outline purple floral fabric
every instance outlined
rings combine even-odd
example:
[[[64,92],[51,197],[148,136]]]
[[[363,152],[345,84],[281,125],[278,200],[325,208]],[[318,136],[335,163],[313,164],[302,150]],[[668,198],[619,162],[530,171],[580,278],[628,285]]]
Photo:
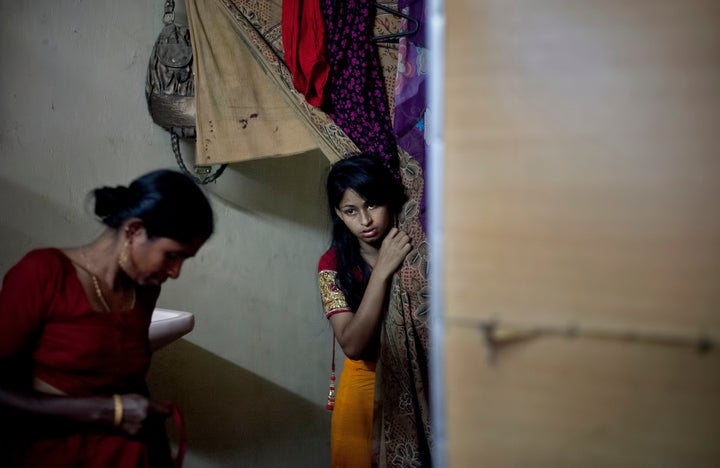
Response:
[[[419,26],[418,31],[413,35],[401,38],[398,45],[398,70],[395,82],[394,132],[399,146],[418,162],[424,174],[426,173],[426,161],[425,118],[427,102],[426,98],[427,52],[425,45],[425,0],[399,0],[398,7],[405,14],[418,20]],[[420,224],[426,229],[426,196],[424,190],[419,209]],[[401,30],[406,31],[410,30],[407,19],[402,19],[401,24]]]
[[[397,143],[393,133],[387,97],[381,68],[375,47],[371,40],[375,11],[374,2],[367,0],[321,0],[321,7],[325,23],[328,61],[331,69],[328,87],[329,91],[330,101],[323,109],[336,124],[342,129],[361,151],[370,151],[381,155],[395,174],[398,170]]]

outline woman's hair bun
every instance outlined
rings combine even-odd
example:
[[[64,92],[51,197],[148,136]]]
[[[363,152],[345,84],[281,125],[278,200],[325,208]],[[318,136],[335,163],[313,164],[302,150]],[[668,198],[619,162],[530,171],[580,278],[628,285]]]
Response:
[[[95,204],[95,214],[102,219],[112,218],[126,210],[131,204],[132,198],[130,188],[123,186],[109,187],[105,186],[94,190]]]
[[[94,212],[103,224],[111,228],[118,229],[127,219],[137,219],[141,221],[147,238],[166,237],[182,242],[208,239],[214,230],[214,217],[210,203],[204,192],[191,177],[180,172],[166,169],[159,169],[145,174],[132,181],[128,186],[100,187],[91,192],[95,200]]]

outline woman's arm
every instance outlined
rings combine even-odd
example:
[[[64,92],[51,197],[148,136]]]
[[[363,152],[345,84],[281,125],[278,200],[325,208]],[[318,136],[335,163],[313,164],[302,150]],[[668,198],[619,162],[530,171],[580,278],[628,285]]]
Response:
[[[112,427],[114,423],[114,402],[112,397],[96,397],[78,398],[55,395],[48,395],[37,392],[27,391],[21,391],[5,385],[0,385],[0,403],[10,415],[20,417],[31,415],[36,417],[47,418],[60,424],[64,421],[71,423],[85,423],[103,426]]]
[[[346,355],[352,359],[360,359],[372,341],[379,326],[383,311],[387,289],[393,274],[399,267],[411,249],[410,239],[408,235],[402,231],[392,228],[388,233],[382,243],[366,289],[358,309],[355,313],[339,313],[330,317],[330,321],[337,340]]]
[[[22,419],[30,417],[43,424],[41,430],[69,428],[78,429],[78,424],[89,427],[104,428],[114,428],[130,436],[135,436],[149,423],[158,418],[164,418],[170,414],[169,408],[140,394],[125,394],[120,396],[120,402],[116,403],[115,398],[111,396],[73,397],[57,395],[49,395],[32,391],[21,391],[6,385],[0,385],[0,404],[8,420],[3,423],[11,422],[16,418]],[[120,412],[120,424],[116,426],[116,411]]]

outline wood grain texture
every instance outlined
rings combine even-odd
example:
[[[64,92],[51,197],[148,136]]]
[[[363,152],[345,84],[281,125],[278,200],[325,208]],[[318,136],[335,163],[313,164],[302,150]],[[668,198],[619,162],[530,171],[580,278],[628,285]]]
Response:
[[[669,466],[687,461],[694,467],[720,464],[720,406],[718,350],[703,358],[688,349],[668,349],[648,345],[545,338],[507,348],[494,368],[487,366],[479,333],[465,324],[489,318],[516,323],[615,327],[621,330],[668,333],[689,338],[704,334],[720,339],[720,156],[717,143],[720,127],[720,2],[695,0],[575,1],[547,0],[456,0],[446,2],[445,149],[443,277],[447,374],[448,429],[451,466],[478,466],[469,460],[506,462],[512,466],[599,466],[626,461],[651,466]]]

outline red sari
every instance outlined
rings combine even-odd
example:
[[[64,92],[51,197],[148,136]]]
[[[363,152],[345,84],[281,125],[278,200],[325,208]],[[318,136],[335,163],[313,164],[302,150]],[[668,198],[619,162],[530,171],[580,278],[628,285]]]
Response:
[[[129,310],[107,312],[93,311],[72,261],[57,249],[39,249],[29,253],[6,273],[0,293],[0,363],[21,359],[31,364],[32,377],[39,379],[66,394],[78,397],[133,393],[147,394],[145,379],[151,356],[148,329],[152,313],[160,288],[139,289],[135,307]],[[52,433],[41,427],[30,427],[31,437],[21,430],[18,447],[22,447],[18,466],[89,467],[131,467],[152,466],[148,439],[130,439],[117,432],[86,429]],[[28,388],[32,384],[26,379],[22,384]]]

